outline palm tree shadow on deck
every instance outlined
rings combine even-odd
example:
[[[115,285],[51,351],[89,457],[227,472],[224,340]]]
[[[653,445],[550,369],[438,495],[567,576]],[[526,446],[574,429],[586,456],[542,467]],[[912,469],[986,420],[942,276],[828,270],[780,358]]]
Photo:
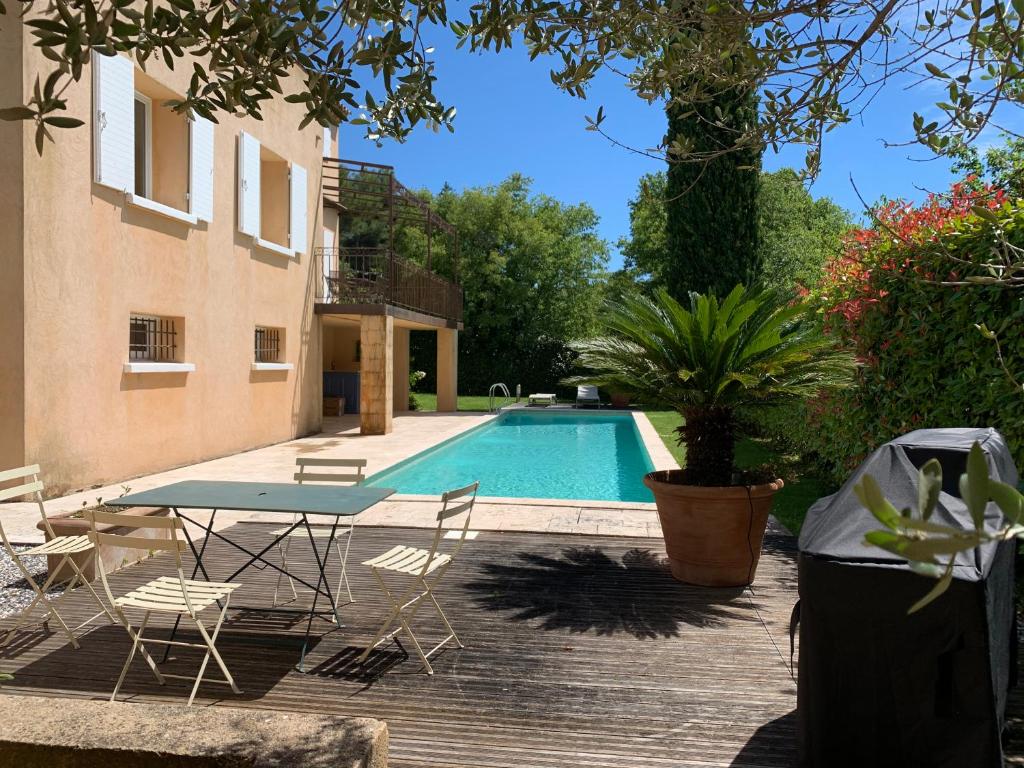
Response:
[[[681,626],[708,627],[721,625],[729,621],[758,621],[746,600],[742,600],[743,588],[705,588],[680,583],[672,577],[666,561],[648,549],[631,549],[617,560],[597,546],[564,548],[558,557],[518,552],[513,563],[483,563],[483,577],[468,582],[465,586],[477,604],[484,609],[511,613],[514,621],[538,621],[542,630],[594,631],[600,635],[627,633],[639,639],[678,636]]]

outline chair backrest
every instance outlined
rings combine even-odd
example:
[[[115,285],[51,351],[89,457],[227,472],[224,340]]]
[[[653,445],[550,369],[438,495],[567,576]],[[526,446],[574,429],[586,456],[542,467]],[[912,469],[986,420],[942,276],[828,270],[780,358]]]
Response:
[[[447,554],[453,559],[458,555],[466,539],[470,523],[471,515],[479,485],[478,481],[458,489],[449,490],[441,495],[442,508],[437,515],[437,526],[429,554],[423,566],[421,576],[425,575],[430,568],[438,549],[441,539],[445,532],[445,527],[452,528],[452,521],[460,515],[464,515],[458,540],[453,551]]]
[[[37,504],[47,532],[50,538],[56,537],[46,517],[42,494],[44,486],[39,478],[40,468],[38,464],[8,470],[0,471],[0,485],[13,482],[17,484],[0,490],[0,502],[23,496],[29,496]],[[1,523],[0,526],[0,537],[3,541],[5,548],[10,549],[10,544]]]
[[[308,482],[321,482],[344,483],[359,485],[365,479],[364,470],[367,465],[367,459],[323,458],[317,458],[297,457],[296,462],[297,470],[294,475],[294,479],[299,483]],[[349,471],[330,471],[340,469]]]
[[[181,533],[183,529],[183,521],[176,516],[140,516],[87,508],[83,513],[90,526],[89,539],[98,549],[103,545],[121,548],[151,551],[169,551],[174,553],[176,569],[186,603],[191,611],[186,588],[181,555],[188,544]],[[98,553],[95,560],[105,591],[112,606],[115,598],[110,589],[102,557]],[[154,538],[138,535],[141,530],[165,530],[169,532],[168,538]],[[99,530],[100,525],[129,531],[125,533]]]
[[[577,391],[577,400],[598,400],[599,398],[597,385],[579,385]]]

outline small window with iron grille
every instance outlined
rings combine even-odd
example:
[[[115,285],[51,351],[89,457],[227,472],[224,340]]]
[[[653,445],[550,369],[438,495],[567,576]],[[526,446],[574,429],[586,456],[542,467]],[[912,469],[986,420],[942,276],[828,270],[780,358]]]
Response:
[[[255,330],[254,359],[256,363],[281,363],[283,355],[283,329],[257,326]]]
[[[176,321],[172,318],[132,314],[130,318],[129,339],[129,361],[172,362],[177,360],[178,348],[178,333]]]

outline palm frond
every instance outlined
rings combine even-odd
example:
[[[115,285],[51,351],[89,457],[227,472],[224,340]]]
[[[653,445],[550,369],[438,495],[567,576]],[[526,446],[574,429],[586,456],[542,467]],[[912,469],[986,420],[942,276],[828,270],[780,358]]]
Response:
[[[566,384],[591,383],[632,393],[635,397],[681,410],[698,407],[738,410],[813,396],[822,390],[849,386],[855,366],[854,359],[825,336],[807,305],[777,291],[737,287],[720,302],[715,296],[690,294],[686,307],[661,290],[652,297],[632,297],[603,308],[604,335],[573,344],[580,366],[590,372],[565,379]]]

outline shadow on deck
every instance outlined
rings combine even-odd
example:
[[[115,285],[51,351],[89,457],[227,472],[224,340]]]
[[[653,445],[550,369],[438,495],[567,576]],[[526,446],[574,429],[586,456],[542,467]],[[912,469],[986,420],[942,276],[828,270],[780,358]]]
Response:
[[[356,603],[342,609],[343,629],[317,621],[318,639],[303,674],[295,670],[304,622],[259,610],[269,605],[275,577],[270,570],[246,572],[231,604],[250,607],[232,611],[217,645],[244,692],[237,697],[212,684],[201,688],[197,703],[378,717],[387,721],[391,732],[391,765],[403,768],[443,765],[530,768],[545,766],[788,766],[794,764],[795,686],[789,674],[787,624],[796,586],[793,539],[769,536],[754,589],[703,589],[679,584],[670,577],[659,540],[486,532],[470,543],[442,583],[439,596],[467,648],[440,653],[431,678],[395,643],[374,653],[365,667],[355,662],[384,615],[384,604],[368,572],[357,563],[398,543],[427,544],[429,530],[360,527],[355,534],[350,571]],[[1,667],[17,676],[5,692],[107,698],[131,644],[122,627],[100,626],[83,637],[80,651],[40,629],[21,633],[0,653]],[[136,701],[185,701],[188,684],[172,681],[159,688],[141,660],[131,670],[121,696]],[[115,589],[122,591],[170,571],[166,557],[160,556],[116,575]],[[229,573],[236,558],[224,544],[211,543],[207,559],[212,579]],[[267,527],[240,523],[231,534],[252,545],[269,542]],[[193,673],[199,653],[169,660],[167,671]],[[84,595],[68,598],[70,619],[90,615]],[[423,610],[422,640],[442,636],[441,626]],[[300,558],[294,542],[290,560]]]

